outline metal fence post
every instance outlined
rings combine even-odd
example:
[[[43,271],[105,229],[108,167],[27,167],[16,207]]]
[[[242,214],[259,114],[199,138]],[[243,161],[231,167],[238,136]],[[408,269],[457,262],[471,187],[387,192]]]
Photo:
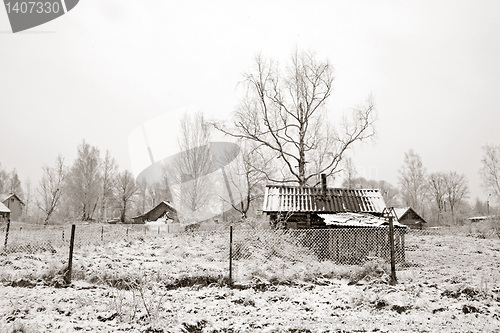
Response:
[[[103,238],[104,228],[102,225],[101,230],[101,241],[103,241]]]
[[[10,220],[9,218],[7,223],[6,230],[4,245],[4,249],[8,248],[7,247],[9,233],[10,225]]]
[[[72,270],[73,252],[74,247],[75,227],[76,227],[74,223],[72,226],[71,232],[70,243],[69,258],[68,263],[68,267],[66,271],[65,282],[67,284],[71,283]]]
[[[393,217],[389,215],[389,228],[390,248],[391,269],[391,279],[390,284],[394,286],[397,282],[395,265],[395,261],[394,240],[394,232]]]
[[[234,227],[230,226],[230,233],[229,252],[229,284],[231,287],[233,283],[232,278],[232,252],[233,234],[233,228]]]

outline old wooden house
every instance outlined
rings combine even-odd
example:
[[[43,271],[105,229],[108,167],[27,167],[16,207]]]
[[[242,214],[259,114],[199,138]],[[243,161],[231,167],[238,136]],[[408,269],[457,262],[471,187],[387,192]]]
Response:
[[[272,224],[277,224],[282,223],[286,227],[292,229],[317,228],[326,226],[324,217],[319,215],[325,215],[343,213],[364,213],[376,216],[381,216],[386,206],[379,189],[353,189],[318,187],[308,187],[273,185],[268,185],[265,189],[263,208],[263,213],[268,215]]]
[[[292,229],[288,232],[299,238],[304,246],[310,249],[320,258],[334,261],[340,263],[360,263],[371,257],[389,258],[390,254],[390,244],[388,233],[389,217],[393,218],[396,262],[405,262],[405,240],[406,226],[399,224],[391,210],[387,209],[379,189],[353,189],[318,187],[307,187],[272,185],[268,185],[265,190],[263,212],[269,216],[270,224],[281,228]]]
[[[396,208],[394,209],[398,220],[401,224],[405,225],[412,229],[423,229],[425,223],[426,224],[427,223],[414,209],[410,207],[405,207],[407,208]]]
[[[162,218],[166,223],[170,222],[175,223],[179,223],[177,212],[175,208],[167,201],[163,201],[149,211],[141,215],[132,218],[135,223],[143,224],[148,221],[156,221]]]
[[[12,193],[3,193],[5,194],[0,194],[0,202],[7,207],[10,211],[10,219],[13,220],[18,220],[22,213],[24,205],[25,205],[17,195]]]

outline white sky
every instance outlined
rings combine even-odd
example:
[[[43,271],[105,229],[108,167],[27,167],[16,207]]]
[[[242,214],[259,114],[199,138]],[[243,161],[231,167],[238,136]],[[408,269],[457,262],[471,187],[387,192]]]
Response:
[[[468,176],[472,197],[486,198],[478,176],[483,144],[500,144],[500,36],[500,1],[436,1],[232,1],[82,0],[72,11],[60,18],[22,33],[12,34],[5,10],[0,7],[0,91],[1,139],[0,164],[8,170],[16,168],[22,180],[38,182],[43,164],[53,165],[57,154],[62,153],[71,163],[82,139],[104,151],[108,148],[123,170],[131,166],[128,149],[128,135],[141,123],[155,116],[192,104],[208,113],[227,118],[238,101],[236,87],[244,72],[251,68],[254,55],[259,52],[286,62],[294,48],[312,49],[335,65],[336,78],[331,106],[332,112],[344,112],[373,93],[378,112],[376,143],[359,146],[352,154],[360,175],[369,178],[384,179],[397,186],[397,171],[403,161],[404,153],[411,148],[420,154],[429,172],[454,170]]]

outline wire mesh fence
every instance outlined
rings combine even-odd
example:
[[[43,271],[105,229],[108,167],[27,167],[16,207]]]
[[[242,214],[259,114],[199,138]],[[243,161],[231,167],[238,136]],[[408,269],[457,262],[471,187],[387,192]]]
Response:
[[[175,226],[161,225],[112,225],[82,224],[76,226],[74,242],[73,278],[113,285],[117,281],[136,281],[138,276],[154,277],[168,283],[204,279],[208,283],[229,280],[235,283],[245,283],[256,278],[283,280],[303,280],[313,276],[322,275],[326,276],[338,266],[360,266],[371,261],[379,260],[388,263],[391,257],[389,232],[387,227],[371,228],[303,229],[266,229],[235,227],[231,238],[228,226],[214,231],[189,231]],[[32,265],[36,272],[39,262],[53,264],[60,268],[68,265],[70,244],[71,225],[46,226],[12,223],[7,229],[7,225],[0,225],[0,255],[4,256],[4,273],[11,267],[12,280],[20,271],[15,261],[30,258],[31,264],[23,263],[22,267]],[[394,258],[398,270],[419,269],[443,264],[443,256],[431,255],[451,237],[471,237],[478,239],[489,237],[498,238],[494,233],[482,234],[474,230],[463,230],[459,233],[445,229],[414,230],[403,228],[394,228]]]

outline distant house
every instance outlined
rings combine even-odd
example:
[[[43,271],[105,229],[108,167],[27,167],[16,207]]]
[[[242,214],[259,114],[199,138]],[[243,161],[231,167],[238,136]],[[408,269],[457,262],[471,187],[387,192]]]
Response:
[[[413,208],[409,207],[404,207],[406,208],[396,208],[394,209],[399,223],[403,224],[407,226],[412,229],[422,229],[425,223],[427,223]]]
[[[379,189],[353,189],[318,187],[308,187],[273,185],[266,185],[262,212],[268,215],[272,224],[282,221],[286,223],[286,227],[293,229],[314,228],[326,226],[325,222],[330,214],[349,213],[360,213],[378,217],[382,216],[386,206]]]
[[[139,224],[143,224],[148,221],[156,221],[160,219],[164,219],[165,223],[170,220],[174,223],[179,223],[177,212],[175,208],[167,201],[163,201],[159,203],[159,204],[149,211],[141,215],[132,218],[135,223]]]
[[[0,201],[0,222],[6,222],[10,217],[11,212],[9,208],[2,203]]]
[[[467,219],[471,222],[480,222],[485,221],[491,217],[487,216],[474,216],[476,217],[471,217]]]
[[[7,207],[10,211],[10,219],[12,220],[16,220],[21,216],[24,204],[16,194],[10,193],[6,193],[4,194],[0,194],[0,202]]]

